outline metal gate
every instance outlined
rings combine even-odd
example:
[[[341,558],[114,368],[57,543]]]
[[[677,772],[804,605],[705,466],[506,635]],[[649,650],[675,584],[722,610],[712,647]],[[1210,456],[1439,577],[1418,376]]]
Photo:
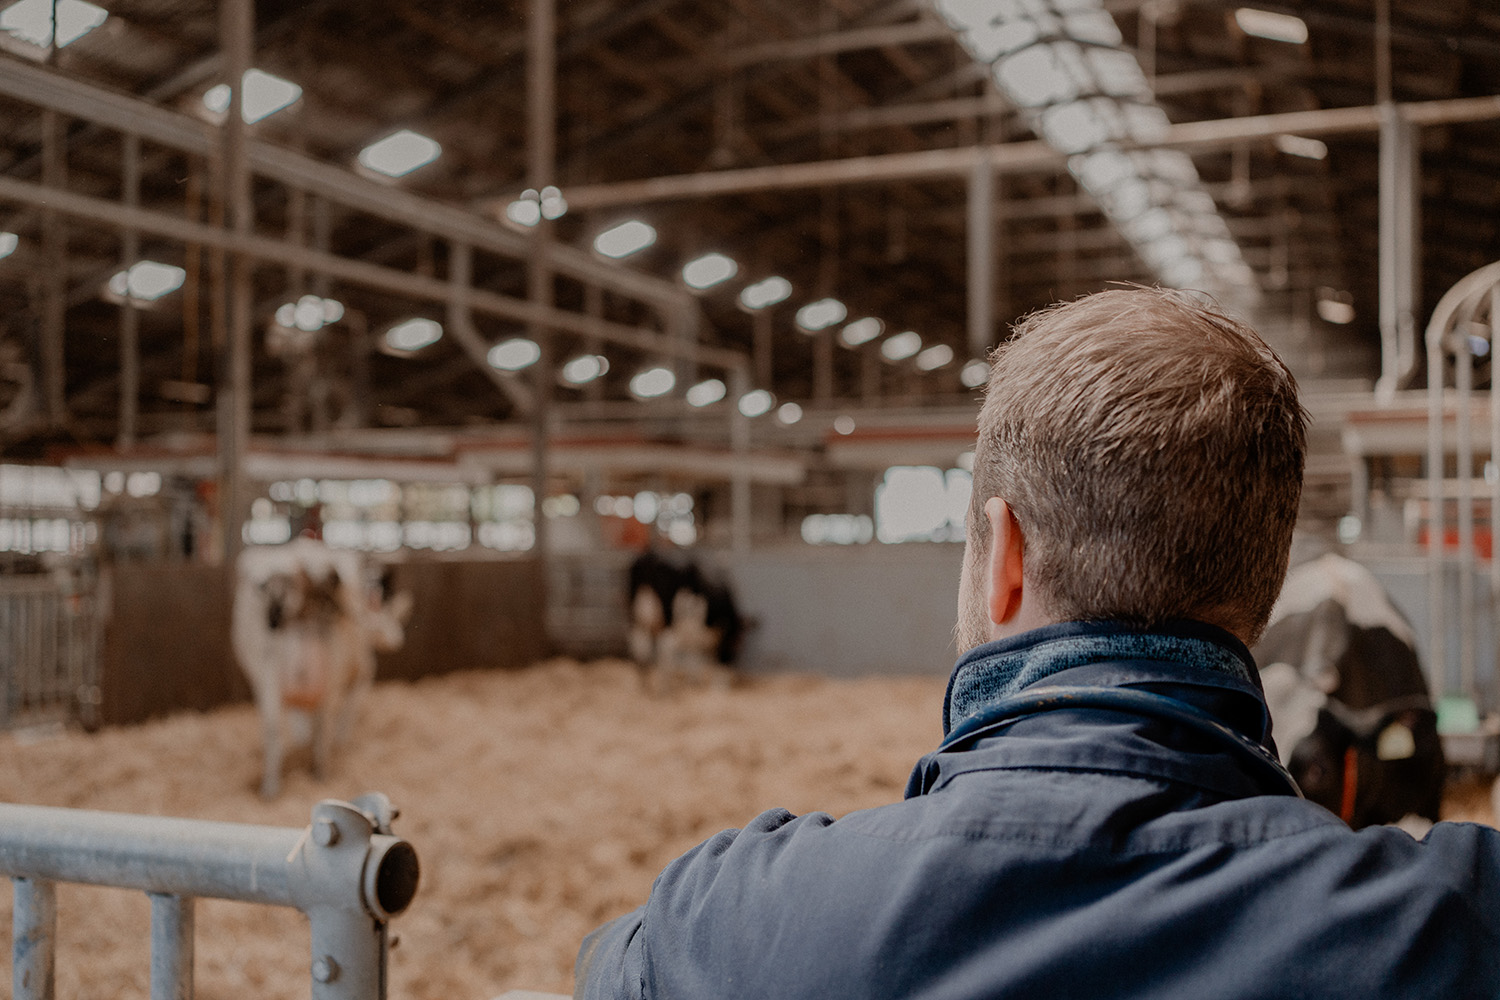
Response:
[[[98,597],[78,583],[65,583],[48,574],[0,576],[0,729],[78,718],[88,727],[96,722],[99,703],[101,618]]]

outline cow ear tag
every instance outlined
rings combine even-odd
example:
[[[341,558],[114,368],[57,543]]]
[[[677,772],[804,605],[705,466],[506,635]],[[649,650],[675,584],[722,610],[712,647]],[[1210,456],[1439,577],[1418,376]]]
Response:
[[[1408,760],[1415,755],[1416,747],[1414,736],[1410,728],[1401,722],[1393,722],[1381,731],[1377,740],[1376,751],[1377,757],[1383,761]]]

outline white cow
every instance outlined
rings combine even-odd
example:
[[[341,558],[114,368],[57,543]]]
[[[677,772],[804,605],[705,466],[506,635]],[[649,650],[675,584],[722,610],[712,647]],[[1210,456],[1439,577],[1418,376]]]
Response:
[[[355,552],[332,549],[319,540],[299,539],[285,545],[247,548],[238,559],[231,639],[235,654],[253,690],[262,723],[265,757],[260,795],[269,799],[278,795],[283,755],[282,719],[285,714],[309,724],[314,773],[320,780],[328,775],[333,749],[349,737],[363,696],[374,681],[375,653],[399,649],[404,639],[404,625],[411,608],[411,594],[388,595],[383,584],[371,585],[365,561]]]

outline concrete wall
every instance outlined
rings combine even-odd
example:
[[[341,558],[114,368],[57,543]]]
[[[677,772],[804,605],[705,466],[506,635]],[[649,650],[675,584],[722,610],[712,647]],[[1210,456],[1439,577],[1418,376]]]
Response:
[[[880,674],[948,674],[956,655],[952,637],[963,548],[958,543],[770,548],[715,562],[726,566],[742,612],[758,620],[746,641],[740,663],[747,672],[799,671],[841,676]]]

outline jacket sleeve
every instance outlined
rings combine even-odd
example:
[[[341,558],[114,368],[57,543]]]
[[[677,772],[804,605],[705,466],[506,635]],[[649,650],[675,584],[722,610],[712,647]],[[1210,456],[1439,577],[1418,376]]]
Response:
[[[599,927],[584,938],[575,965],[574,1000],[638,1000],[642,997],[643,941],[642,927],[646,908],[641,907]]]

